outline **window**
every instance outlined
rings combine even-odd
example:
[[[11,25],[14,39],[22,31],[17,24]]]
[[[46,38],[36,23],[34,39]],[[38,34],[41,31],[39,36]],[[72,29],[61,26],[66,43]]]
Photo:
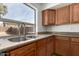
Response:
[[[9,19],[16,20],[24,22],[33,23],[34,25],[35,21],[35,17],[34,19],[35,15],[34,17],[35,13],[35,10],[29,6],[24,4],[18,3],[5,3],[5,4],[7,7],[7,11],[6,15],[3,16],[3,18],[8,18]]]
[[[36,30],[36,22],[35,24],[36,20],[35,21],[36,17],[35,19],[36,15],[36,10],[34,9],[30,6],[26,4],[18,3],[7,3],[3,4],[7,7],[7,12],[3,17],[2,15],[2,19],[6,20],[4,21],[0,21],[0,28],[1,26],[0,31],[0,35],[6,36],[11,34],[12,36],[12,34],[15,35],[21,34],[22,35],[26,34],[33,33],[35,34]],[[9,21],[6,21],[7,20]],[[25,32],[24,33],[24,31],[25,31]]]

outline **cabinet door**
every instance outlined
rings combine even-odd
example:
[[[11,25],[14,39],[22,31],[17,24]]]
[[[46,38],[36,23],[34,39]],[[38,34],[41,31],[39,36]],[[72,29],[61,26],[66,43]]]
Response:
[[[56,11],[54,10],[49,10],[48,14],[49,12],[48,21],[49,25],[54,25],[55,23],[55,18],[56,20],[55,15],[56,17]]]
[[[50,36],[47,40],[47,56],[50,56],[54,54],[54,40],[53,35],[51,38]]]
[[[9,52],[9,55],[12,56],[27,56],[30,55],[28,56],[33,55],[35,56],[36,54],[35,49],[36,51],[36,44],[34,42],[33,44],[25,45],[27,46],[20,47]]]
[[[37,42],[36,46],[37,44],[37,56],[46,56],[46,45],[47,47],[46,43],[46,39],[42,39],[38,41]]]
[[[24,56],[36,56],[36,55],[35,51],[33,51],[29,52],[27,55],[25,54]]]
[[[47,10],[42,11],[42,21],[43,25],[54,25],[55,23],[55,10],[49,9]]]
[[[48,11],[46,10],[44,11],[42,11],[42,24],[44,25],[48,25]]]
[[[71,52],[72,50],[71,55],[75,56],[79,56],[79,43],[77,44],[72,44],[71,47]]]
[[[56,36],[55,43],[55,53],[59,55],[63,55],[66,56],[70,54],[69,50],[70,52],[70,45],[69,38],[67,37],[62,37],[64,36],[60,37],[62,36]]]
[[[64,6],[66,7],[58,8],[56,11],[56,24],[65,24],[70,23],[70,6]]]
[[[72,14],[73,19],[72,17],[72,23],[76,23],[77,22],[78,24],[79,20],[79,3],[74,4],[72,5],[72,9],[71,9],[73,13]]]
[[[46,56],[46,47],[40,47],[42,48],[38,48],[37,51],[37,56]]]
[[[79,56],[79,38],[71,38],[71,55],[75,56]]]

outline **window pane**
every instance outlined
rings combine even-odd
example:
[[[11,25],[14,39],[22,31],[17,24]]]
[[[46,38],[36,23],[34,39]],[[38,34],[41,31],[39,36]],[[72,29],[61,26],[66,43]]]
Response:
[[[37,25],[35,24],[35,12],[37,12],[31,7],[27,5],[21,3],[5,3],[4,5],[7,7],[7,13],[6,14],[2,16],[2,21],[0,21],[0,36],[13,36],[13,35],[16,36],[16,35],[27,35],[27,34],[36,34],[36,26],[35,25]],[[12,21],[12,20],[15,20],[15,21]],[[21,21],[19,22],[19,21]],[[11,21],[10,20],[11,20]]]
[[[5,13],[7,14],[2,17],[4,18],[8,18],[9,19],[21,21],[31,23],[35,24],[34,23],[34,16],[35,12],[34,14],[34,9],[33,9],[30,7],[26,5],[19,3],[5,3],[6,7],[7,5],[7,11],[9,12]]]

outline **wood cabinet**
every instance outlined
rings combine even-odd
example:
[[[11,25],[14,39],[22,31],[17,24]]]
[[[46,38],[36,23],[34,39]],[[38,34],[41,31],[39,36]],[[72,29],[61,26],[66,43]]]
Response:
[[[71,5],[71,10],[70,10],[72,14],[71,13],[72,18],[71,23],[79,23],[79,3],[76,3]]]
[[[30,43],[25,45],[25,44],[13,49],[9,51],[6,51],[6,55],[13,56],[50,56],[54,54],[54,40],[53,36],[50,36],[42,39],[36,40],[38,41],[32,42]]]
[[[12,56],[35,56],[36,54],[35,50],[36,52],[36,43],[33,43],[25,46],[23,46],[22,47],[12,50],[13,51],[9,51],[9,55]]]
[[[36,46],[37,44],[37,56],[46,56],[47,55],[46,52],[46,45],[47,47],[46,42],[47,42],[46,38],[44,39],[42,39],[38,41],[37,42]]]
[[[68,37],[60,36],[56,36],[55,39],[55,53],[59,55],[67,56],[70,55],[70,41]]]
[[[56,14],[55,10],[51,9],[46,10],[42,11],[42,24],[45,25],[54,25],[55,23],[55,14]]]
[[[6,51],[6,55],[13,56],[53,56],[55,54],[65,56],[71,56],[69,55],[75,56],[79,56],[79,37],[74,37],[60,36],[56,36],[58,35],[54,36],[56,37],[52,36],[46,38],[40,39],[36,41],[26,45],[24,45],[20,47],[18,47],[9,51]]]
[[[53,36],[49,36],[51,37],[48,37],[38,41],[37,44],[37,56],[50,56],[54,54],[54,40]]]
[[[54,37],[52,36],[50,37],[48,37],[47,42],[47,56],[55,55],[54,54]]]
[[[56,9],[56,19],[55,23],[56,25],[65,24],[69,24],[70,22],[70,6],[67,6],[63,7]]]
[[[79,38],[71,38],[71,55],[75,56],[79,56]]]
[[[54,24],[59,25],[66,24],[79,23],[79,3],[76,3],[69,5],[52,10],[54,9],[48,9],[43,11],[42,14],[42,21],[43,25],[53,25]]]

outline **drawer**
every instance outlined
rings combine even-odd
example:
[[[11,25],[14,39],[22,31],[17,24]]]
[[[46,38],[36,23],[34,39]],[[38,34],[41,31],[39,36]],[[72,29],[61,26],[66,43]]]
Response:
[[[72,43],[73,42],[75,42],[79,43],[79,38],[78,37],[76,38],[71,38]]]
[[[55,36],[55,39],[64,40],[69,40],[69,37],[63,36]]]

